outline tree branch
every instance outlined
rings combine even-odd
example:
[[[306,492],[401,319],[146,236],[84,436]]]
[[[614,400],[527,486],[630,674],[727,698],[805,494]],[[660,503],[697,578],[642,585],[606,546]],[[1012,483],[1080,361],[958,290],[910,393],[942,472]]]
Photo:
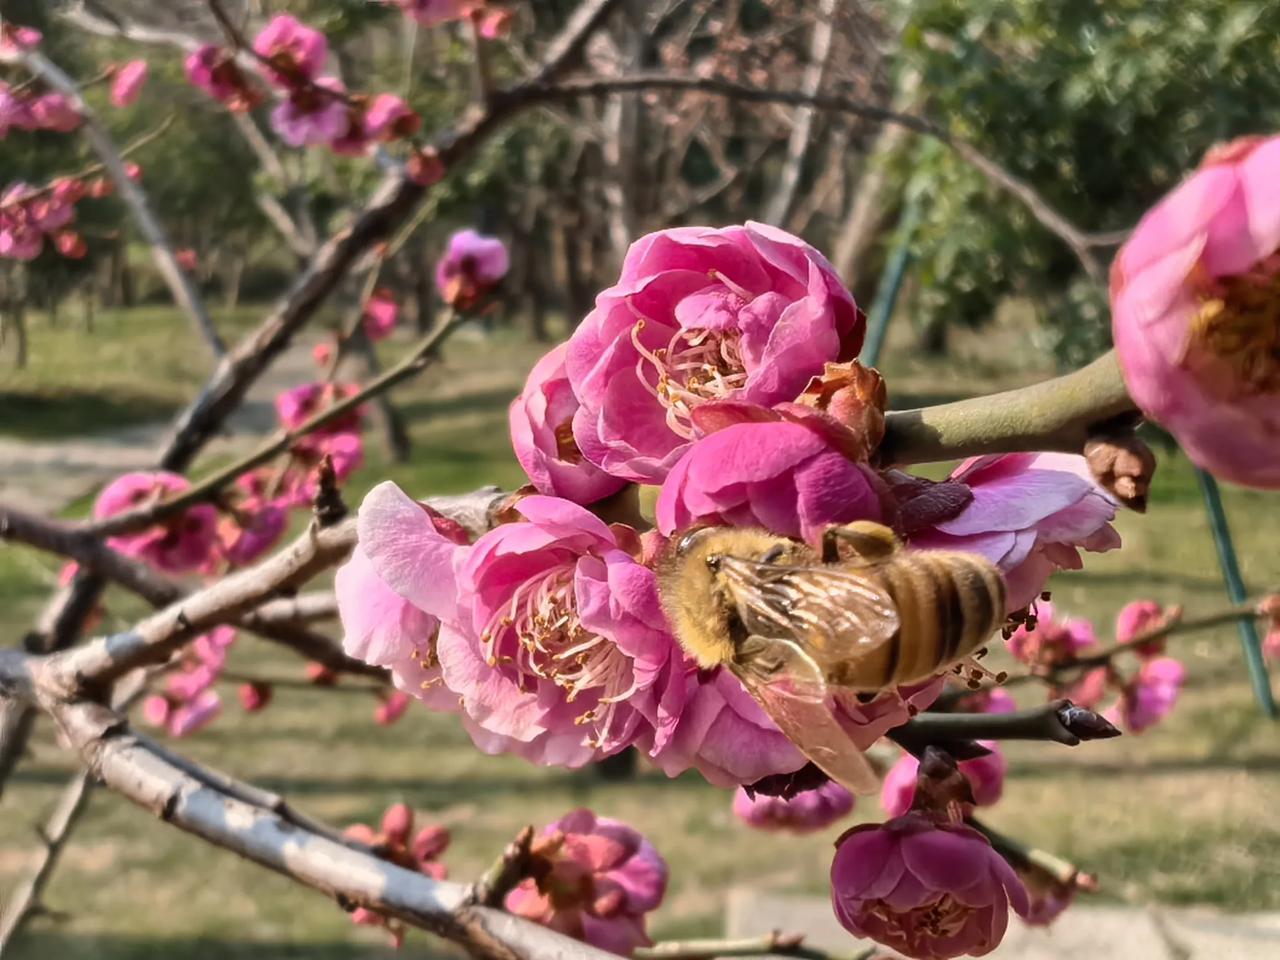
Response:
[[[145,193],[128,175],[119,150],[83,99],[78,85],[59,67],[37,50],[20,50],[7,59],[20,64],[66,98],[83,118],[82,128],[91,145],[115,183],[120,196],[130,210],[142,234],[149,244],[156,267],[168,286],[176,304],[185,312],[216,358],[226,354],[226,347],[191,280],[178,263],[164,229],[152,212]]]
[[[893,731],[894,738],[913,752],[926,745],[935,745],[945,749],[949,742],[979,740],[1025,740],[1048,741],[1074,746],[1085,740],[1106,739],[1121,735],[1120,731],[1093,711],[1078,707],[1065,700],[1057,700],[1032,709],[1002,714],[923,712]]]
[[[808,946],[803,943],[803,935],[774,931],[763,936],[738,939],[714,939],[660,942],[651,947],[640,947],[631,954],[635,960],[712,960],[734,957],[785,957],[803,960],[837,960],[839,955],[822,949]],[[877,954],[877,948],[873,946],[845,956],[852,960],[869,960]]]

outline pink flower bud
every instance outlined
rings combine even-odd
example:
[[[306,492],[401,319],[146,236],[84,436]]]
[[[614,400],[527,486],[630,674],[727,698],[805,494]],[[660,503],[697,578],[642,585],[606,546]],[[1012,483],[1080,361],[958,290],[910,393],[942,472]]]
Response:
[[[174,257],[178,264],[185,270],[189,272],[193,272],[198,268],[199,262],[198,254],[193,248],[187,247],[183,247],[174,251]]]
[[[149,68],[146,60],[133,60],[117,69],[112,85],[110,98],[113,105],[121,108],[130,105],[137,99],[146,80]]]
[[[82,235],[74,231],[60,231],[54,235],[55,246],[62,255],[72,259],[81,259],[87,254],[87,245]]]
[[[387,843],[394,845],[407,845],[413,826],[414,814],[407,804],[397,803],[387,809],[381,821],[381,832]]]
[[[406,174],[411,181],[422,187],[430,187],[443,179],[447,171],[437,151],[434,147],[427,146],[414,152],[406,162]]]
[[[323,664],[315,662],[309,662],[305,667],[304,672],[308,681],[317,686],[327,687],[336,685],[339,678],[337,673]]]
[[[272,699],[273,691],[270,684],[258,682],[241,684],[238,688],[238,694],[242,707],[246,712],[253,713],[263,710],[268,706]]]
[[[1164,625],[1171,616],[1175,617],[1179,611],[1175,608],[1167,611],[1154,601],[1142,600],[1129,603],[1117,615],[1115,631],[1117,643],[1134,644],[1136,639],[1141,635]],[[1164,651],[1163,639],[1149,642],[1135,644],[1134,648],[1141,656],[1148,657],[1158,655]]]
[[[467,229],[454,234],[450,239],[446,252],[436,266],[436,285],[444,302],[459,310],[466,311],[476,308],[505,276],[509,268],[509,255],[502,241],[494,237],[484,236],[473,230]]]
[[[268,61],[267,74],[273,82],[287,89],[293,89],[315,79],[323,67],[328,53],[327,42],[324,34],[303,24],[292,15],[282,14],[274,17],[254,39],[253,48],[258,55]]]
[[[141,709],[144,722],[152,726],[162,727],[166,725],[170,716],[172,708],[170,701],[166,697],[158,695],[151,695],[144,699]]]
[[[382,726],[390,726],[397,722],[406,711],[411,701],[410,695],[401,691],[396,691],[387,695],[375,709],[374,717],[376,723]]]
[[[1185,667],[1176,659],[1169,657],[1160,657],[1145,661],[1139,671],[1123,689],[1118,707],[1119,722],[1133,733],[1140,733],[1162,720],[1173,709],[1186,676]]]
[[[392,292],[385,288],[378,288],[365,304],[363,314],[363,328],[367,337],[372,341],[380,341],[391,335],[397,323],[399,315],[399,307]]]

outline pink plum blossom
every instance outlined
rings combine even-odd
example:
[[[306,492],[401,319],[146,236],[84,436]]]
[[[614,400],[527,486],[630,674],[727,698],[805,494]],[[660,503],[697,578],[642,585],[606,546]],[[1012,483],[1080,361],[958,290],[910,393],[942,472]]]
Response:
[[[762,527],[778,534],[817,542],[826,526],[856,520],[880,520],[887,494],[874,469],[853,461],[837,446],[840,427],[813,410],[795,421],[761,408],[734,409],[733,415],[754,413],[756,418],[730,424],[685,447],[685,453],[672,467],[660,494],[656,511],[658,529],[666,536],[701,523]],[[692,419],[696,423],[708,419],[704,414],[719,406],[701,408]]]
[[[1280,488],[1280,326],[1276,321],[1280,293],[1280,136],[1243,138],[1211,149],[1199,168],[1145,215],[1114,259],[1111,281],[1111,304],[1116,351],[1130,395],[1145,414],[1169,430],[1195,464],[1230,481],[1262,488]]]
[[[1133,733],[1141,733],[1163,719],[1173,709],[1186,677],[1185,667],[1176,659],[1169,657],[1160,657],[1145,661],[1135,676],[1123,687],[1118,705],[1106,715]]]
[[[529,496],[515,506],[523,521],[499,525],[469,546],[460,546],[440,533],[422,507],[391,483],[383,483],[369,493],[359,511],[359,548],[386,587],[441,623],[430,667],[439,664],[442,683],[452,692],[473,740],[486,752],[513,752],[538,763],[574,767],[622,750],[643,736],[652,750],[662,747],[684,692],[685,668],[680,649],[668,631],[658,600],[655,575],[620,546],[638,540],[628,527],[619,533],[576,504],[553,497]]]
[[[412,701],[409,695],[401,691],[395,691],[382,698],[375,709],[374,716],[375,722],[381,726],[390,726],[396,723],[404,714]]]
[[[261,101],[262,97],[236,63],[233,52],[212,44],[204,44],[188,55],[184,63],[185,72],[189,82],[226,106],[233,112],[245,112]]]
[[[342,98],[325,94],[314,88],[343,92],[343,85],[334,77],[321,77],[314,85],[296,90],[274,107],[271,113],[272,126],[284,142],[294,147],[331,143],[346,134],[349,124],[349,109]]]
[[[838,920],[853,936],[866,937],[919,960],[939,960],[965,955],[983,956],[999,945],[1007,928],[1010,906],[1021,915],[1029,910],[1026,891],[1015,873],[981,833],[963,824],[937,823],[915,811],[881,824],[862,824],[841,836],[831,868],[832,902]]]
[[[1008,763],[996,744],[989,742],[983,744],[991,752],[984,756],[958,762],[956,766],[968,781],[976,806],[992,806],[1001,799]],[[919,767],[918,759],[910,754],[904,753],[885,776],[881,792],[881,806],[890,817],[902,816],[910,810],[915,797]]]
[[[362,318],[364,331],[369,340],[376,342],[388,338],[394,330],[399,317],[399,306],[392,292],[385,288],[377,288],[365,304]]]
[[[476,0],[393,0],[407,15],[411,17],[424,26],[431,27],[441,23],[466,17]]]
[[[1007,641],[1008,650],[1019,661],[1029,664],[1056,665],[1069,663],[1098,643],[1092,623],[1088,619],[1066,617],[1056,618],[1056,608],[1050,601],[1035,601],[1035,629],[1029,629],[1025,623],[1019,625]]]
[[[513,16],[512,10],[504,9],[498,9],[485,13],[480,21],[479,30],[481,37],[491,40],[504,36],[508,33]]]
[[[267,74],[274,83],[290,90],[314,81],[324,66],[328,51],[327,41],[323,33],[307,26],[291,15],[276,15],[262,30],[253,41],[253,50],[268,62]]]
[[[1175,611],[1166,611],[1158,602],[1147,600],[1131,601],[1117,615],[1115,630],[1116,642],[1126,644],[1134,644],[1134,649],[1142,656],[1153,656],[1163,652],[1164,646],[1163,640],[1134,643],[1140,636],[1164,625]]]
[[[1018,877],[1023,881],[1028,897],[1028,911],[1020,918],[1028,926],[1048,926],[1070,906],[1074,899],[1077,885],[1061,883],[1037,869],[1018,870]]]
[[[509,255],[505,245],[498,238],[482,235],[471,229],[466,229],[451,235],[445,254],[437,263],[435,277],[437,287],[444,302],[462,311],[472,310],[481,303],[486,295],[498,285],[509,270]]]
[[[9,22],[0,23],[0,54],[12,55],[33,49],[42,41],[42,32],[38,29]]]
[[[191,735],[211,723],[221,714],[222,702],[217,692],[211,689],[205,689],[191,700],[177,704],[169,715],[166,724],[170,735],[176,738],[180,738]]]
[[[178,515],[139,531],[109,538],[108,544],[126,554],[142,559],[163,571],[177,573],[195,570],[206,561],[216,542],[218,516],[215,508],[207,504],[196,504]],[[187,490],[190,485],[186,478],[167,472],[128,473],[119,477],[102,490],[94,504],[94,518],[100,520]]]
[[[274,400],[275,410],[282,427],[288,430],[296,430],[312,417],[338,402],[360,391],[356,384],[336,384],[314,381],[281,392]],[[315,434],[333,434],[359,431],[362,416],[358,407],[338,417],[316,430]]]
[[[619,821],[597,816],[589,810],[580,808],[546,827],[532,849],[540,865],[536,878],[523,880],[507,897],[505,905],[509,911],[607,951],[628,957],[637,947],[651,944],[646,931],[646,915],[657,908],[665,895],[669,867],[655,848],[635,829]]]
[[[425,826],[415,835],[413,831],[415,818],[413,811],[405,803],[397,803],[387,809],[377,830],[363,823],[352,824],[343,833],[350,839],[368,846],[380,857],[406,869],[440,880],[447,878],[447,868],[438,860],[448,849],[451,838],[447,828],[434,825]],[[406,931],[402,922],[362,907],[352,911],[351,918],[353,923],[361,926],[379,926],[387,929],[394,947],[401,947]]]
[[[855,798],[847,789],[833,781],[828,781],[820,787],[799,793],[790,799],[751,793],[741,786],[734,794],[732,808],[735,815],[750,826],[767,831],[783,831],[801,834],[821,830],[845,817],[853,810]]]
[[[565,367],[582,408],[575,418],[574,434],[585,457],[612,475],[636,482],[661,483],[699,430],[691,414],[707,400],[735,400],[766,406],[796,400],[812,377],[822,374],[825,362],[851,360],[859,351],[866,323],[830,265],[816,250],[784,231],[760,224],[722,228],[689,227],[658,231],[635,242],[626,254],[618,283],[598,295],[596,305],[570,338]]]
[[[246,566],[259,558],[278,542],[286,527],[287,517],[284,507],[275,503],[253,502],[246,501],[238,505],[235,515],[223,517],[218,526],[219,552],[232,567]]]
[[[540,359],[531,372],[521,394],[510,406],[509,423],[515,455],[534,486],[541,493],[558,496],[583,504],[591,503],[616,492],[625,485],[625,481],[609,476],[584,460],[573,438],[572,423],[578,404],[565,373],[564,358],[567,347],[563,343]]]
[[[1121,538],[1110,524],[1116,513],[1115,503],[1093,480],[1083,456],[1043,453],[988,456],[968,460],[953,472],[950,479],[966,483],[974,499],[957,516],[916,532],[909,539],[913,547],[963,550],[979,553],[996,563],[1006,576],[1009,611],[1021,609],[1037,598],[1055,569],[1080,569],[1079,549],[1100,552],[1119,547]]]
[[[82,122],[83,118],[70,99],[62,94],[49,92],[33,98],[29,102],[29,111],[37,128],[59,132],[70,132],[78,128]]]
[[[393,94],[382,93],[375,96],[365,111],[363,119],[363,128],[365,136],[372,140],[392,141],[410,136],[416,133],[421,124],[421,117],[407,105],[403,99]]]
[[[7,84],[0,83],[0,139],[6,137],[10,129],[28,130],[35,129],[35,120],[31,115],[28,101],[25,97],[12,92]]]
[[[138,97],[147,78],[149,67],[145,60],[133,60],[118,68],[113,81],[110,95],[111,103],[117,107],[125,107],[131,105]]]

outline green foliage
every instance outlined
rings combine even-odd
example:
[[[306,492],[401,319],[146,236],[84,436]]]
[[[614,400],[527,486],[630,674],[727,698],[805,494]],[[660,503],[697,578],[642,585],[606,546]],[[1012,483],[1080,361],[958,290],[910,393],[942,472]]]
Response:
[[[1129,227],[1217,141],[1280,127],[1280,77],[1273,67],[1280,55],[1280,3],[1275,0],[1185,0],[1176,4],[1126,0],[898,0],[907,25],[903,35],[905,64],[919,71],[929,113],[1034,186],[1054,206],[1087,231],[1111,231]],[[1033,219],[1017,201],[996,189],[950,150],[938,144],[924,144],[909,156],[909,186],[923,197],[924,219],[916,240],[921,283],[912,313],[923,326],[940,321],[973,325],[986,321],[998,299],[1012,292],[1032,297],[1054,333],[1053,345],[1064,364],[1093,352],[1108,339],[1106,315],[1096,291],[1088,290],[1072,253]]]

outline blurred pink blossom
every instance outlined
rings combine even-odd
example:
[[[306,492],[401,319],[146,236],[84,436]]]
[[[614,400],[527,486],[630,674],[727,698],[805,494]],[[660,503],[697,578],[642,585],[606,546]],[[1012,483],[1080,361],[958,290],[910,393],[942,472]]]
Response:
[[[656,909],[664,898],[668,877],[667,864],[653,846],[635,828],[580,808],[546,827],[533,848],[534,855],[543,865],[535,879],[524,880],[506,897],[507,910],[607,951],[628,957],[637,947],[651,944],[645,928],[646,915]]]
[[[216,509],[208,504],[196,504],[178,515],[135,533],[123,534],[108,538],[109,545],[127,555],[137,557],[166,572],[179,573],[197,569],[208,559],[216,541],[218,517]],[[167,472],[128,473],[119,477],[102,490],[94,504],[93,517],[100,520],[159,500],[170,494],[181,493],[189,488],[189,482],[183,477]]]
[[[361,823],[351,825],[343,832],[346,837],[371,847],[378,856],[399,866],[439,880],[447,878],[447,869],[439,860],[450,844],[450,834],[444,827],[432,825],[425,826],[414,836],[413,831],[415,817],[413,812],[406,804],[398,803],[386,809],[378,830]],[[355,925],[384,927],[391,936],[392,945],[398,948],[403,942],[406,930],[402,922],[361,907],[351,912],[351,920]]]
[[[188,55],[184,63],[185,72],[190,83],[225,105],[233,112],[245,112],[263,100],[261,93],[253,87],[247,76],[241,71],[232,52],[212,44],[204,44]]]
[[[574,391],[582,406],[573,423],[576,440],[585,457],[612,475],[636,482],[660,483],[700,431],[691,414],[708,400],[737,400],[766,406],[795,400],[828,361],[852,360],[861,346],[865,321],[831,266],[817,251],[789,233],[757,223],[720,229],[689,227],[658,231],[635,242],[626,254],[618,283],[597,296],[596,306],[571,336],[565,365]]]
[[[1242,138],[1211,149],[1198,169],[1145,215],[1116,256],[1112,269],[1111,296],[1114,342],[1129,393],[1143,412],[1169,430],[1196,465],[1233,482],[1264,488],[1280,488],[1280,447],[1274,440],[1280,429],[1280,327],[1275,320],[1280,299],[1280,136]]]
[[[69,98],[61,94],[51,92],[32,98],[29,102],[29,111],[37,128],[59,132],[69,132],[78,128],[84,120]]]
[[[42,41],[42,31],[31,27],[6,22],[0,24],[0,54],[11,55],[33,49]]]
[[[377,288],[365,304],[362,318],[364,331],[369,340],[376,342],[388,338],[394,330],[399,317],[399,306],[392,291],[385,288]]]
[[[990,752],[985,756],[959,762],[956,767],[968,779],[976,806],[992,806],[1001,799],[1008,762],[996,743],[982,742]],[[902,816],[910,810],[915,797],[919,766],[918,760],[910,754],[904,753],[886,775],[882,783],[881,806],[890,817]]]
[[[125,107],[130,105],[137,99],[148,76],[149,66],[145,60],[133,60],[118,68],[113,79],[110,96],[111,102],[115,107]]]
[[[1174,707],[1186,676],[1186,669],[1176,658],[1160,657],[1145,661],[1135,676],[1123,687],[1118,705],[1106,713],[1107,717],[1133,733],[1141,733],[1163,719]]]
[[[410,696],[402,691],[394,691],[380,701],[374,712],[374,718],[376,723],[381,726],[390,726],[396,723],[406,712],[411,701]]]
[[[315,87],[340,92],[344,89],[340,81],[332,77],[321,77],[313,85],[296,90],[274,107],[271,113],[272,126],[284,142],[294,147],[327,144],[341,137],[348,131],[349,117],[348,107],[342,98],[321,93]]]
[[[735,815],[750,826],[767,831],[783,831],[801,834],[821,830],[845,817],[853,810],[855,798],[847,789],[833,781],[828,781],[820,787],[800,793],[789,799],[756,793],[754,797],[743,787],[739,787],[734,794],[732,808]]]
[[[36,123],[30,112],[29,103],[26,97],[13,93],[7,84],[0,83],[0,139],[6,137],[10,129],[29,130],[36,128]]]
[[[984,456],[964,462],[950,477],[969,486],[974,498],[957,516],[912,534],[910,544],[918,548],[956,549],[980,553],[997,564],[1006,575],[1009,611],[1026,607],[1041,594],[1050,575],[1057,569],[1080,569],[1079,549],[1100,552],[1118,548],[1121,539],[1109,522],[1115,517],[1116,504],[1093,480],[1083,456],[1055,453]]]
[[[498,238],[482,235],[471,229],[466,229],[451,235],[446,251],[436,266],[436,285],[444,302],[462,311],[470,310],[481,304],[486,295],[500,283],[509,270],[509,255],[505,245]]]
[[[393,0],[403,11],[422,25],[430,27],[447,21],[460,19],[468,15],[471,7],[475,5],[475,0]]]
[[[1131,644],[1141,635],[1164,625],[1172,611],[1166,611],[1158,602],[1147,600],[1140,600],[1131,602],[1121,609],[1117,616],[1115,628],[1115,638],[1118,643]],[[1136,644],[1134,648],[1142,657],[1155,656],[1164,651],[1163,639]]]
[[[242,683],[238,688],[238,697],[244,710],[250,713],[259,712],[268,706],[272,698],[273,690],[270,684],[258,682]]]
[[[269,62],[265,72],[274,83],[289,89],[314,81],[324,66],[328,51],[327,41],[323,33],[307,26],[291,15],[279,13],[259,33],[253,43],[253,51]]]
[[[682,652],[666,628],[653,573],[618,545],[636,540],[628,527],[625,538],[578,505],[554,497],[529,496],[515,506],[525,520],[499,525],[469,546],[460,546],[440,533],[422,508],[392,483],[383,483],[369,493],[359,511],[359,548],[385,586],[441,622],[432,663],[439,663],[442,682],[454,695],[473,740],[486,752],[513,752],[539,763],[574,767],[622,750],[644,735],[651,749],[661,748],[668,734],[652,732],[677,712],[685,690]]]
[[[921,813],[910,813],[882,824],[862,824],[840,837],[831,870],[832,900],[837,919],[854,936],[867,937],[919,960],[942,960],[967,954],[981,956],[996,948],[1006,932],[1010,906],[1021,915],[1029,910],[1026,892],[1018,877],[982,834],[963,824],[935,823]]]
[[[211,689],[205,689],[190,700],[174,705],[168,717],[166,725],[171,736],[179,738],[191,735],[211,723],[221,714],[222,702],[217,692]]]
[[[656,510],[658,529],[667,536],[701,523],[762,527],[778,534],[817,542],[826,526],[856,520],[881,520],[888,493],[875,471],[867,465],[853,462],[839,446],[845,429],[820,412],[797,408],[782,413],[744,405],[709,404],[693,412],[692,423],[705,423],[714,411],[717,421],[729,423],[684,448],[686,453],[675,463],[662,487]]]
[[[375,96],[365,111],[363,119],[363,128],[365,136],[372,140],[390,141],[412,136],[421,127],[421,117],[407,105],[403,99],[393,94],[382,93]]]
[[[509,31],[513,15],[509,9],[497,9],[485,13],[480,21],[479,32],[483,38],[493,40],[506,35]]]
[[[1037,600],[1035,604],[1035,628],[1029,630],[1025,623],[1019,625],[1007,640],[1007,646],[1011,654],[1020,661],[1028,664],[1055,665],[1069,663],[1098,643],[1092,623],[1088,619],[1064,617],[1057,619],[1055,606],[1051,601]]]
[[[626,482],[610,476],[584,460],[573,438],[572,421],[579,406],[567,379],[564,366],[565,344],[561,344],[545,355],[532,369],[521,395],[512,402],[509,412],[509,423],[515,455],[534,486],[541,493],[558,496],[583,504],[588,504],[617,492]]]

